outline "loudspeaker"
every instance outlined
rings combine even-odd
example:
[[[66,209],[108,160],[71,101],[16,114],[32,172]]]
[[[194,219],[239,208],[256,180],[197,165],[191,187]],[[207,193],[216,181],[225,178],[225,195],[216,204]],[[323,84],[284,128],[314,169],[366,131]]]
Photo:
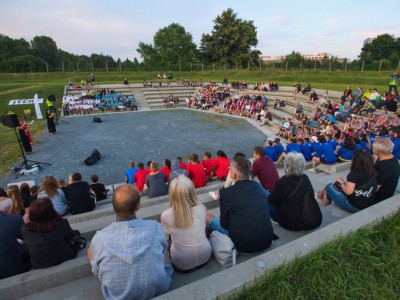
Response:
[[[20,126],[18,119],[16,114],[10,114],[12,115],[1,116],[1,120],[3,125],[11,128],[15,128]]]
[[[96,123],[102,123],[102,121],[100,117],[93,117],[93,122]]]
[[[101,156],[100,152],[96,149],[95,148],[92,152],[92,154],[84,160],[84,164],[88,166],[90,166],[94,164],[99,160],[100,160]]]

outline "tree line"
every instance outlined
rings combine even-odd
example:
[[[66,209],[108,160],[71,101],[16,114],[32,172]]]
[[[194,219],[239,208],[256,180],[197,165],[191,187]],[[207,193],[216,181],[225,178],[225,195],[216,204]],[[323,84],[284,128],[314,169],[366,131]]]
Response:
[[[143,62],[139,62],[136,57],[132,62],[128,58],[123,61],[119,58],[115,60],[111,55],[93,54],[89,56],[72,54],[58,48],[55,41],[51,37],[43,36],[36,36],[29,42],[24,39],[13,39],[5,35],[0,34],[0,72],[35,72],[68,71],[84,71],[93,70],[110,71],[158,70],[162,71],[171,70],[180,70],[193,71],[236,68],[237,69],[260,69],[264,66],[260,59],[261,52],[255,48],[258,44],[257,29],[252,21],[240,19],[230,7],[213,20],[214,24],[212,32],[202,34],[201,41],[199,47],[194,43],[191,33],[187,32],[184,27],[177,23],[173,23],[157,31],[153,37],[153,43],[139,42],[137,50]],[[286,55],[283,62],[274,64],[271,68],[288,69],[297,69],[362,70],[375,70],[400,69],[400,38],[387,34],[382,34],[362,46],[358,59],[351,61],[339,61],[337,57],[323,59],[317,62],[304,60],[301,53],[294,51]]]

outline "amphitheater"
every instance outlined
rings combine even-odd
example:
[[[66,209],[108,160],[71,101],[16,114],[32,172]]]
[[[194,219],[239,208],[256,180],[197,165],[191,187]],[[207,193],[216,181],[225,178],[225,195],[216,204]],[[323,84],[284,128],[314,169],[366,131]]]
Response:
[[[45,134],[38,141],[31,159],[50,162],[52,166],[45,166],[40,173],[29,177],[16,179],[11,175],[4,177],[0,181],[3,186],[9,183],[29,179],[40,184],[45,172],[60,178],[74,171],[80,171],[86,180],[91,173],[100,173],[110,191],[107,199],[98,203],[94,211],[78,215],[66,217],[74,229],[78,229],[89,242],[96,231],[105,227],[115,220],[111,203],[112,192],[123,180],[123,171],[131,154],[144,162],[153,158],[159,161],[165,158],[183,157],[192,152],[200,153],[210,149],[214,154],[218,148],[224,149],[229,156],[240,150],[250,156],[255,145],[262,145],[266,138],[274,136],[277,124],[282,117],[291,117],[299,100],[307,112],[311,113],[315,106],[306,102],[309,97],[301,95],[292,96],[293,87],[280,87],[279,92],[257,92],[268,96],[270,107],[276,98],[285,99],[287,106],[278,111],[270,108],[273,117],[272,126],[260,126],[254,119],[186,108],[184,99],[194,95],[199,88],[192,87],[172,86],[168,88],[145,88],[138,84],[124,85],[110,85],[102,84],[90,88],[111,88],[124,95],[134,95],[138,104],[138,111],[130,112],[94,113],[106,121],[101,124],[93,124],[89,126],[114,126],[95,129],[103,133],[95,137],[93,132],[80,126],[86,126],[94,115],[63,117],[69,124],[60,124],[57,128],[57,140],[51,141],[49,135]],[[352,215],[337,208],[334,204],[321,208],[323,215],[322,225],[317,230],[309,231],[291,232],[274,223],[274,233],[279,237],[268,250],[261,254],[252,256],[239,256],[237,265],[228,269],[222,269],[213,258],[203,267],[191,273],[174,273],[171,291],[155,299],[212,299],[229,297],[281,264],[288,263],[297,257],[304,256],[330,240],[365,226],[369,226],[396,212],[399,207],[399,195],[397,192],[392,198]],[[47,269],[33,270],[23,274],[0,280],[0,299],[101,299],[102,295],[99,281],[90,273],[92,272],[84,250],[79,253],[77,258]],[[317,174],[307,173],[316,191],[339,175],[345,177],[349,169],[349,162],[321,168],[321,172]],[[150,199],[142,197],[142,207],[138,212],[139,218],[159,220],[161,213],[169,207],[168,195]],[[196,190],[199,201],[215,214],[219,215],[219,204],[207,192],[217,190],[222,186],[221,182],[211,181],[207,186]],[[172,135],[164,142],[162,135],[146,141],[139,133],[156,132],[157,127],[152,118],[168,123],[171,119],[182,120],[175,126],[171,126],[164,135]],[[92,168],[84,167],[81,162],[84,155],[89,153],[92,148],[98,147],[103,156],[102,160]],[[141,141],[134,150],[130,149],[126,137],[122,142],[119,132],[104,134],[104,130],[109,130],[118,123],[119,129],[126,129],[131,136],[131,142]],[[164,109],[162,99],[171,94],[180,98],[181,102],[173,108]],[[317,94],[326,95],[330,101],[339,101],[341,93],[316,89]],[[215,131],[216,136],[202,135],[200,129],[194,133],[191,126],[198,126],[211,127],[207,132]],[[141,129],[137,131],[123,127],[129,122],[133,127]],[[61,140],[68,136],[73,138],[63,145]],[[83,138],[76,138],[77,127],[82,134]],[[239,93],[253,93],[250,86],[248,91],[239,91]],[[79,94],[82,90],[76,89],[69,92]],[[278,168],[279,175],[283,176],[283,168]],[[117,161],[115,153],[122,158]],[[185,131],[189,131],[189,135],[185,136]],[[78,144],[70,144],[77,140]],[[50,147],[50,143],[56,144]]]

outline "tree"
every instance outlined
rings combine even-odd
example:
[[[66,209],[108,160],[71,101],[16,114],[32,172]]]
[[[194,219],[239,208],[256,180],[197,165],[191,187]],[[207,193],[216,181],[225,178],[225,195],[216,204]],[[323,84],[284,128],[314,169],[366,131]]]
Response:
[[[12,58],[29,54],[29,43],[25,40],[21,38],[22,39],[13,39],[7,36],[0,34],[0,62],[5,61]]]
[[[191,33],[186,32],[184,27],[176,23],[173,23],[168,26],[163,28],[156,32],[153,39],[155,45],[139,42],[139,46],[136,52],[140,53],[145,63],[154,64],[160,63],[166,65],[188,62],[196,62],[197,56],[197,47],[193,40]]]
[[[56,43],[52,38],[45,36],[36,36],[32,39],[31,44],[31,46],[33,55],[43,59],[45,61],[50,65],[55,66],[61,64],[57,60],[58,53],[58,49]]]
[[[259,53],[251,49],[258,44],[256,28],[253,23],[253,21],[247,21],[237,18],[237,15],[230,7],[214,20],[214,27],[211,34],[203,34],[201,40],[201,44],[200,48],[202,60],[209,63],[218,62],[216,63],[233,65],[238,64],[242,66],[247,66],[248,62],[251,61],[258,60],[257,54]]]
[[[303,61],[303,56],[300,52],[292,51],[290,54],[286,55],[285,56],[284,61],[285,63],[288,62],[290,66],[294,66],[298,67],[299,66],[301,61]]]
[[[366,44],[362,47],[360,56],[359,57],[363,60],[370,58],[370,59],[375,60],[387,59],[395,52],[400,53],[400,39],[398,38],[396,39],[393,35],[387,34],[383,34],[379,35],[371,41],[371,43]]]

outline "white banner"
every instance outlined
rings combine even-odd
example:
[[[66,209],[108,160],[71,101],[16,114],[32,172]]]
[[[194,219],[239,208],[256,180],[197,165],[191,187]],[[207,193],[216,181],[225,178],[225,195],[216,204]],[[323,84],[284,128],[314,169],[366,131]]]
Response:
[[[43,101],[43,99],[38,99],[38,95],[36,93],[34,96],[34,102],[36,113],[37,119],[43,119],[42,113],[40,107],[39,103],[42,103]],[[41,102],[38,101],[42,100],[41,101]]]
[[[10,100],[9,102],[9,105],[20,105],[33,104],[35,103],[35,99],[18,99],[14,100]],[[39,99],[38,98],[38,103],[43,103],[43,98]]]

